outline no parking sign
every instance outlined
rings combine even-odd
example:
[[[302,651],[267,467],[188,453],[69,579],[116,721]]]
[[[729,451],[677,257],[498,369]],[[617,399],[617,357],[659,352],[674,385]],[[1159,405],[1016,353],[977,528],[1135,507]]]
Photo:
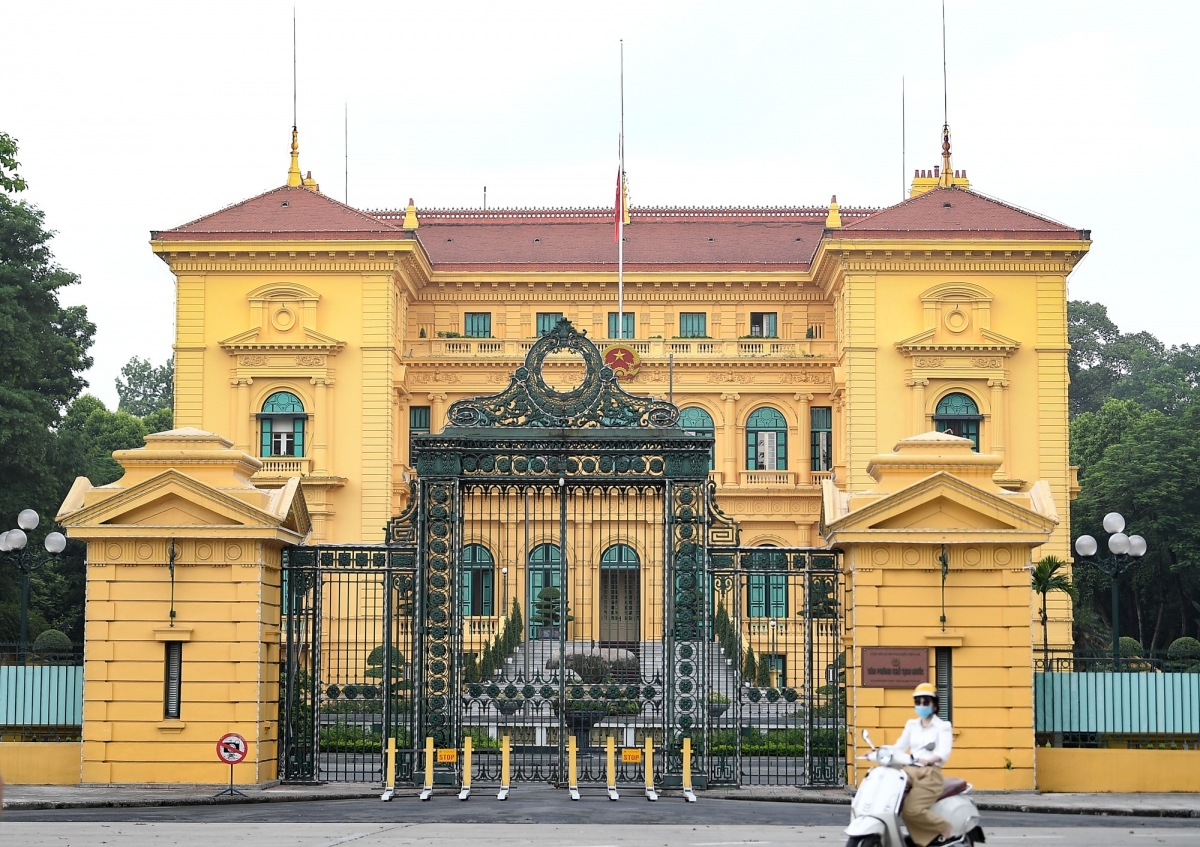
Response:
[[[218,740],[216,747],[219,759],[226,764],[233,765],[240,763],[245,759],[248,751],[248,745],[244,737],[236,733],[227,733]]]

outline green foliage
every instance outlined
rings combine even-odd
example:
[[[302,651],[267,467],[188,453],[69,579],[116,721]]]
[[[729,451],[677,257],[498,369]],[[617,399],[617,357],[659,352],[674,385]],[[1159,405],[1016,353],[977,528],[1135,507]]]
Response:
[[[384,661],[388,654],[384,646],[380,645],[373,649],[368,656],[364,676],[371,679],[381,679],[384,674]],[[390,670],[391,678],[394,682],[404,679],[404,656],[400,650],[393,646],[390,649]]]
[[[1182,637],[1172,642],[1167,651],[1168,658],[1165,667],[1167,671],[1186,672],[1200,672],[1200,640],[1189,637]]]
[[[1127,636],[1122,636],[1119,641],[1120,656],[1127,658],[1141,658],[1144,651],[1143,645],[1137,639]]]
[[[560,589],[551,586],[547,586],[539,591],[530,620],[534,624],[538,626],[558,626],[564,621],[569,622],[575,620],[570,613],[569,604],[562,595]]]
[[[755,680],[755,685],[761,688],[769,687],[771,684],[770,674],[771,670],[770,662],[766,656],[761,656],[757,664]]]
[[[157,367],[153,366],[150,361],[134,356],[121,368],[121,376],[116,379],[116,388],[120,399],[118,410],[140,417],[145,417],[161,409],[170,409],[173,405],[173,357],[169,358],[165,364]]]
[[[1044,557],[1036,563],[1031,572],[1032,591],[1040,595],[1041,601],[1040,615],[1043,633],[1043,656],[1044,662],[1048,657],[1048,630],[1047,599],[1049,592],[1062,591],[1074,600],[1076,593],[1069,576],[1065,571],[1068,563],[1058,557],[1052,555]]]
[[[18,148],[16,140],[4,132],[0,132],[0,188],[7,192],[16,193],[26,190],[27,184],[19,175],[17,171],[19,163],[16,159]]]
[[[751,647],[747,647],[742,670],[742,674],[743,680],[754,683],[757,679],[757,665],[754,652]]]
[[[64,633],[56,629],[47,629],[39,634],[32,644],[32,653],[44,664],[66,664],[71,662],[73,646],[71,639]]]
[[[742,727],[740,734],[734,730],[724,730],[713,732],[710,748],[710,754],[728,756],[734,753],[735,745],[740,742],[743,756],[802,756],[805,752],[805,731],[801,729],[783,729],[759,730],[752,727]],[[811,732],[812,752],[814,756],[827,756],[844,755],[845,745],[842,733],[832,729],[816,729]]]

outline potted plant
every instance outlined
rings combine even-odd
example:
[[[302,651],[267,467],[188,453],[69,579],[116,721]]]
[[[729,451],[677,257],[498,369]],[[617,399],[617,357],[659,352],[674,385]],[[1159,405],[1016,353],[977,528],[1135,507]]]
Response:
[[[492,705],[503,715],[510,716],[520,711],[524,704],[524,697],[518,692],[511,696],[503,691],[491,700]]]
[[[560,640],[562,633],[561,624],[575,620],[569,613],[569,605],[558,587],[547,586],[539,591],[530,616],[530,622],[538,628],[539,640]]]
[[[717,718],[723,715],[730,708],[730,698],[716,691],[709,691],[707,699],[709,718]]]

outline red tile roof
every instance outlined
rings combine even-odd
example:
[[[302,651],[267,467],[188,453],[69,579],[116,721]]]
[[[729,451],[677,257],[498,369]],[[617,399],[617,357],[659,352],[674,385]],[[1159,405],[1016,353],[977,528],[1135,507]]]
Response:
[[[1051,219],[1037,215],[970,190],[958,188],[938,188],[916,196],[846,225],[831,235],[840,238],[964,237],[1050,239],[1064,239],[1071,240],[1090,237],[1086,232],[1072,228]]]
[[[331,238],[342,239],[406,238],[400,226],[369,215],[307,188],[285,186],[274,189],[172,229],[151,233],[154,239],[171,241],[204,240],[250,240],[267,235],[286,235],[290,240]]]
[[[631,223],[625,227],[625,268],[632,271],[669,268],[682,270],[801,269],[809,266],[824,231],[827,208],[631,208]],[[617,261],[612,209],[514,209],[510,210],[418,210],[419,228],[416,232],[434,267],[440,270],[612,270]],[[403,220],[402,210],[373,213],[385,221]],[[873,210],[842,209],[842,216],[854,219],[870,214]]]

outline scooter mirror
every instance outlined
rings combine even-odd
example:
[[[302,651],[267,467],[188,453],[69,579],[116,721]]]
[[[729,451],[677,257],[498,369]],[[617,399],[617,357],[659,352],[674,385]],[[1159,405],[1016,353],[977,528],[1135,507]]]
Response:
[[[864,729],[863,732],[863,737],[866,743],[873,749],[875,749],[875,745],[871,741],[868,730]]]

